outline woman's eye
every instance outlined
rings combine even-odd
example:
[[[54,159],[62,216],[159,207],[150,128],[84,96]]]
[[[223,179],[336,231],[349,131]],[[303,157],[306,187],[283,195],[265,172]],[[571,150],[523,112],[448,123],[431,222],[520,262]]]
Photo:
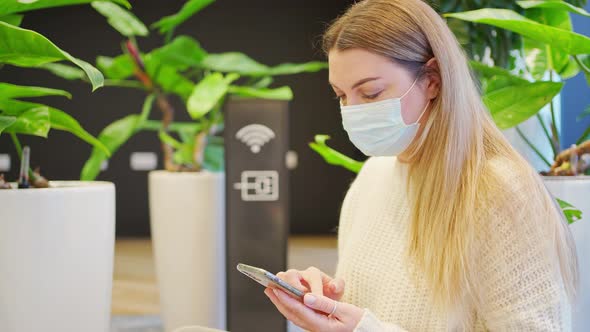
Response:
[[[372,95],[368,95],[367,97],[367,95],[363,96],[363,98],[371,100],[376,98],[382,93],[380,92],[377,93]]]

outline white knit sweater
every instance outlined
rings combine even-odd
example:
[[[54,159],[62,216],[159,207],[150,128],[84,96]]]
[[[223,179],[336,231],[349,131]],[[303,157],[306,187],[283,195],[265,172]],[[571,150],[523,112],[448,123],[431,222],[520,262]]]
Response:
[[[407,234],[410,212],[406,191],[407,165],[396,161],[396,157],[373,157],[367,161],[349,189],[342,206],[339,229],[338,250],[339,258],[336,275],[344,279],[346,284],[342,301],[364,308],[364,314],[354,332],[401,331],[444,331],[457,330],[445,314],[434,309],[424,279],[417,285],[412,279],[404,262],[407,245]],[[561,278],[546,234],[535,223],[535,211],[510,210],[499,206],[482,212],[479,225],[485,225],[479,232],[481,243],[480,271],[485,277],[479,287],[482,292],[483,304],[479,312],[472,310],[470,331],[571,331],[570,308]],[[507,184],[518,200],[527,200],[526,183],[519,187],[519,179],[510,179],[510,169],[501,169],[503,164],[499,162],[490,167],[497,167],[499,172],[506,175]]]

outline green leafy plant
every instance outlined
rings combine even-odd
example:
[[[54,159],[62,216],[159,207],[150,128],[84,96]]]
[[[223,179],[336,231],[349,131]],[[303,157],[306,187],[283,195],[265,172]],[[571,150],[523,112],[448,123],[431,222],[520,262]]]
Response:
[[[556,120],[555,99],[562,89],[565,81],[583,72],[590,86],[590,38],[573,31],[569,13],[590,17],[590,13],[569,3],[555,0],[534,1],[519,1],[515,3],[524,10],[524,16],[508,9],[486,8],[465,12],[444,14],[445,16],[469,22],[488,25],[517,33],[522,39],[522,48],[513,51],[514,59],[521,59],[525,64],[518,69],[508,70],[477,61],[471,63],[472,68],[479,74],[482,85],[483,99],[497,125],[502,129],[514,128],[523,140],[550,169],[544,175],[572,175],[590,173],[590,125],[576,142],[578,146],[562,151],[560,134]],[[547,159],[517,125],[535,116],[552,148],[553,162]],[[551,119],[547,124],[539,113],[548,103]]]
[[[223,169],[223,138],[217,135],[224,128],[223,104],[229,96],[286,100],[294,98],[290,87],[270,87],[275,76],[321,71],[327,67],[326,62],[286,63],[275,66],[266,66],[240,52],[208,53],[195,38],[185,35],[175,36],[174,31],[178,26],[209,5],[214,0],[188,0],[177,13],[164,17],[152,24],[151,28],[163,35],[163,45],[146,53],[139,49],[136,37],[146,36],[150,31],[139,19],[125,9],[113,3],[93,3],[93,7],[106,17],[111,26],[128,39],[122,43],[123,53],[114,57],[98,56],[95,65],[106,75],[105,85],[142,90],[147,95],[140,113],[123,116],[103,129],[97,138],[109,150],[94,148],[81,173],[81,180],[93,180],[99,174],[101,164],[131,137],[140,131],[156,131],[161,141],[165,169],[171,171],[198,171],[202,169],[218,171]],[[49,68],[55,73],[67,79],[76,80],[84,77],[81,69],[62,65]],[[181,102],[192,121],[174,122],[173,98]],[[151,119],[154,104],[161,111],[161,119]]]
[[[52,7],[90,3],[91,1],[83,0],[23,1],[11,0],[5,0],[0,3],[0,68],[5,65],[38,68],[59,68],[64,65],[55,62],[66,61],[75,65],[77,75],[91,83],[93,91],[104,85],[104,78],[101,72],[95,67],[63,50],[38,32],[20,27],[24,14],[29,11]],[[63,90],[33,86],[22,86],[4,82],[0,82],[0,134],[10,135],[20,157],[21,153],[21,146],[18,135],[30,135],[47,137],[51,129],[69,132],[92,145],[97,149],[108,155],[109,151],[101,142],[90,134],[71,116],[63,111],[47,105],[22,100],[27,98],[47,96],[59,96],[71,99],[71,94]],[[94,3],[101,5],[117,3],[127,7],[131,7],[126,0],[103,0]],[[30,175],[36,174],[30,171]]]
[[[447,23],[456,36],[459,41],[464,47],[470,58],[480,61],[484,59],[489,58],[496,66],[508,69],[514,67],[516,58],[512,55],[512,50],[519,49],[523,46],[521,36],[509,30],[502,29],[492,25],[483,24],[451,18],[448,18]],[[451,0],[431,0],[432,6],[441,13],[452,13],[468,11],[484,8],[500,8],[509,9],[522,15],[525,9],[512,0],[471,0],[467,1]],[[587,0],[567,0],[566,5],[570,4],[574,6],[581,7],[586,6]],[[528,1],[533,4],[536,1]]]

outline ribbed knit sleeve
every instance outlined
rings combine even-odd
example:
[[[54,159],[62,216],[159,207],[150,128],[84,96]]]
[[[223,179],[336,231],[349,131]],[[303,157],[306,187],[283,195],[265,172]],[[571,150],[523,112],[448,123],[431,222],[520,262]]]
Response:
[[[505,178],[505,195],[500,195],[495,204],[489,207],[488,216],[480,226],[481,230],[477,241],[482,247],[478,267],[481,281],[478,293],[481,298],[481,307],[478,312],[486,327],[492,331],[571,331],[571,309],[560,270],[555,243],[556,233],[560,227],[559,216],[551,206],[544,205],[541,199],[531,196],[531,188],[534,184],[525,181],[521,177],[513,176]]]

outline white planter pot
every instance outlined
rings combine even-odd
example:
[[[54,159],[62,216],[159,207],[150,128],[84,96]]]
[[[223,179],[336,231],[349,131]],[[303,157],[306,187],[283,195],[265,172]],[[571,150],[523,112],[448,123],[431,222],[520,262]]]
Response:
[[[573,331],[590,331],[590,315],[588,315],[588,308],[590,308],[590,206],[590,176],[562,177],[552,177],[546,176],[544,181],[548,189],[554,196],[570,203],[579,209],[583,212],[582,219],[576,222],[570,226],[575,242],[577,250],[580,272],[580,289],[577,304],[573,317]]]
[[[112,290],[115,222],[115,188],[113,184],[104,182],[60,182],[53,181],[50,188],[38,189],[0,190],[0,331],[5,332],[108,332],[110,327],[111,295]]]
[[[150,220],[157,278],[160,296],[161,311],[166,331],[170,332],[179,327],[191,325],[198,325],[221,329],[225,329],[226,323],[225,226],[225,203],[224,174],[204,171],[192,173],[176,173],[164,171],[152,171],[149,175]]]

